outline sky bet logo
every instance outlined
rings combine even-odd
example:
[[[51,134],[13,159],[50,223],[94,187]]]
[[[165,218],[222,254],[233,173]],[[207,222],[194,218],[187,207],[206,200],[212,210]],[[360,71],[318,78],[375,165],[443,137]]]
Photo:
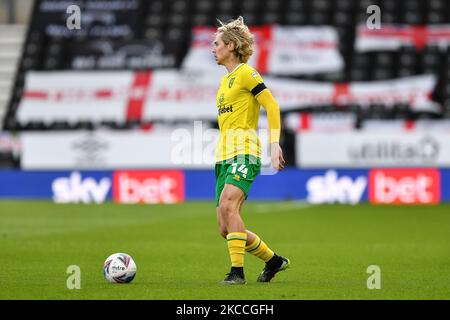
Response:
[[[114,172],[113,181],[114,181],[113,194],[114,201],[121,203],[175,203],[184,201],[184,172],[177,170],[152,170],[148,171],[118,171]]]
[[[438,170],[434,169],[378,169],[370,171],[369,178],[370,184],[369,199],[371,203],[392,204],[435,204],[440,202],[440,174]]]
[[[112,183],[110,178],[106,177],[101,178],[99,181],[91,177],[83,178],[79,172],[72,172],[69,177],[60,177],[55,179],[52,183],[53,200],[57,203],[103,203],[107,198],[108,193],[111,188]]]
[[[337,172],[334,170],[327,170],[324,174],[311,177],[306,183],[307,197],[308,202],[313,203],[346,203],[355,204],[361,201],[367,186],[367,177],[362,175],[354,179],[349,176],[343,175],[339,177]]]

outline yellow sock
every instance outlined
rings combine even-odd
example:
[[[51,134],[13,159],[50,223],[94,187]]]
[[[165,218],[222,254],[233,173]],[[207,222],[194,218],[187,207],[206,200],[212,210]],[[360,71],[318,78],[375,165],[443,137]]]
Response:
[[[243,267],[244,265],[245,243],[246,245],[247,234],[239,232],[232,232],[227,235],[227,241],[232,267]]]
[[[254,241],[249,245],[245,247],[245,250],[249,253],[261,259],[265,262],[269,260],[274,256],[274,252],[269,248],[265,242],[263,242],[256,234],[256,237]]]

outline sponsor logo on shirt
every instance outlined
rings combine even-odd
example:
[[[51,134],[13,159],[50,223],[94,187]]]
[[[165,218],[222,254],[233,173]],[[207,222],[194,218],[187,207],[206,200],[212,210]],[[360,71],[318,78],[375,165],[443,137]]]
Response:
[[[233,106],[231,105],[229,106],[219,106],[218,110],[218,114],[219,116],[224,113],[233,112]]]

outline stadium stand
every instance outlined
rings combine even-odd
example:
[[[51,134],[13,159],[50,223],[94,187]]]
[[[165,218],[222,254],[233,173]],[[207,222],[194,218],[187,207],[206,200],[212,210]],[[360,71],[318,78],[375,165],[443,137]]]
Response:
[[[60,119],[51,121],[20,121],[18,114],[27,74],[32,71],[45,71],[80,70],[86,71],[123,70],[133,70],[138,71],[180,67],[189,50],[194,26],[216,26],[216,19],[226,20],[242,15],[249,26],[277,25],[282,26],[331,26],[337,31],[339,52],[345,62],[342,70],[310,74],[291,74],[283,77],[292,79],[336,84],[381,81],[424,75],[433,75],[438,80],[430,95],[434,108],[413,108],[403,101],[388,104],[378,101],[362,105],[358,101],[345,104],[327,103],[312,107],[303,105],[283,111],[284,120],[289,115],[289,124],[297,116],[301,117],[304,112],[321,113],[349,112],[355,115],[354,128],[363,128],[363,121],[380,119],[389,120],[445,119],[450,117],[450,46],[443,41],[427,43],[425,33],[430,34],[433,25],[440,26],[445,39],[450,29],[450,4],[445,0],[407,0],[403,1],[387,0],[314,0],[289,0],[285,1],[269,0],[223,0],[219,2],[206,0],[173,0],[131,1],[140,7],[128,17],[117,15],[116,23],[124,23],[130,30],[122,35],[112,34],[73,34],[69,36],[57,35],[56,29],[48,29],[55,16],[51,11],[43,12],[43,4],[56,7],[55,1],[36,0],[22,54],[12,88],[7,110],[2,113],[4,130],[12,132],[43,130],[73,130],[84,129],[93,130],[100,127],[116,129],[128,129],[148,123],[149,119],[120,122],[113,119],[104,119],[100,121]],[[403,25],[408,29],[398,31],[404,39],[410,36],[412,42],[394,49],[386,48],[371,50],[357,48],[358,26],[365,25],[369,16],[366,10],[369,5],[378,5],[381,9],[381,24],[386,25]],[[166,64],[160,63],[152,66],[141,63],[112,63],[100,65],[97,60],[79,59],[82,55],[98,57],[107,47],[112,53],[120,51],[126,44],[149,45],[152,49],[158,44],[162,55],[167,55]],[[112,17],[106,11],[96,10],[99,15],[89,15],[91,31]],[[294,148],[292,136],[296,126],[286,125],[286,149]],[[6,100],[5,93],[9,84],[0,79],[3,92],[0,96],[0,104]],[[17,39],[20,39],[22,28],[17,30]],[[9,54],[2,51],[0,58]],[[11,63],[6,72],[11,73]],[[0,64],[0,72],[6,70]]]
[[[13,82],[12,80],[16,71],[16,66],[21,54],[22,42],[23,44],[25,33],[25,26],[21,25],[9,25],[5,24],[0,26],[0,46],[2,49],[0,52],[0,116],[2,119],[5,115],[7,110],[7,105],[9,97],[9,92],[11,91]]]

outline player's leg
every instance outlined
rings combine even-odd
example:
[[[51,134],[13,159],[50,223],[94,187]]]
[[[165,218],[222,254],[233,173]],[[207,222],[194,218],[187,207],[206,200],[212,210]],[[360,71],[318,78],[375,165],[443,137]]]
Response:
[[[216,214],[217,220],[219,227],[219,232],[222,237],[226,239],[227,234],[228,234],[227,230],[227,226],[226,222],[220,213],[219,206],[220,199],[223,189],[225,185],[226,171],[226,166],[223,164],[218,163],[215,167],[216,184],[215,191],[215,196]]]
[[[228,233],[233,232],[238,232],[245,233],[245,226],[243,221],[240,215],[240,205],[243,201],[245,196],[242,190],[238,187],[234,185],[230,184],[225,184],[224,188],[221,194],[218,207],[221,220],[225,222],[227,229]]]
[[[246,252],[250,253],[251,254],[256,257],[257,257],[265,262],[268,262],[275,254],[261,238],[256,234],[249,230],[246,231],[247,235]]]
[[[220,214],[219,208],[217,206],[216,208],[216,212],[217,220],[219,228],[219,232],[222,237],[226,239],[226,238],[228,234],[227,230],[226,223]]]
[[[245,278],[243,269],[244,265],[245,245],[246,247],[247,236],[244,223],[240,215],[239,208],[240,204],[245,196],[242,190],[238,186],[226,183],[220,196],[219,204],[217,209],[218,215],[218,219],[222,236],[226,233],[226,236],[229,253],[232,266],[230,272],[222,283],[229,284],[245,284]]]
[[[289,259],[278,255],[271,250],[265,242],[261,240],[259,236],[250,230],[246,230],[247,240],[245,250],[249,253],[259,258],[265,262],[265,267],[261,273],[258,277],[257,282],[268,282],[280,271],[286,270],[289,267],[290,263]],[[239,205],[239,211],[240,213],[245,199],[242,199]]]

